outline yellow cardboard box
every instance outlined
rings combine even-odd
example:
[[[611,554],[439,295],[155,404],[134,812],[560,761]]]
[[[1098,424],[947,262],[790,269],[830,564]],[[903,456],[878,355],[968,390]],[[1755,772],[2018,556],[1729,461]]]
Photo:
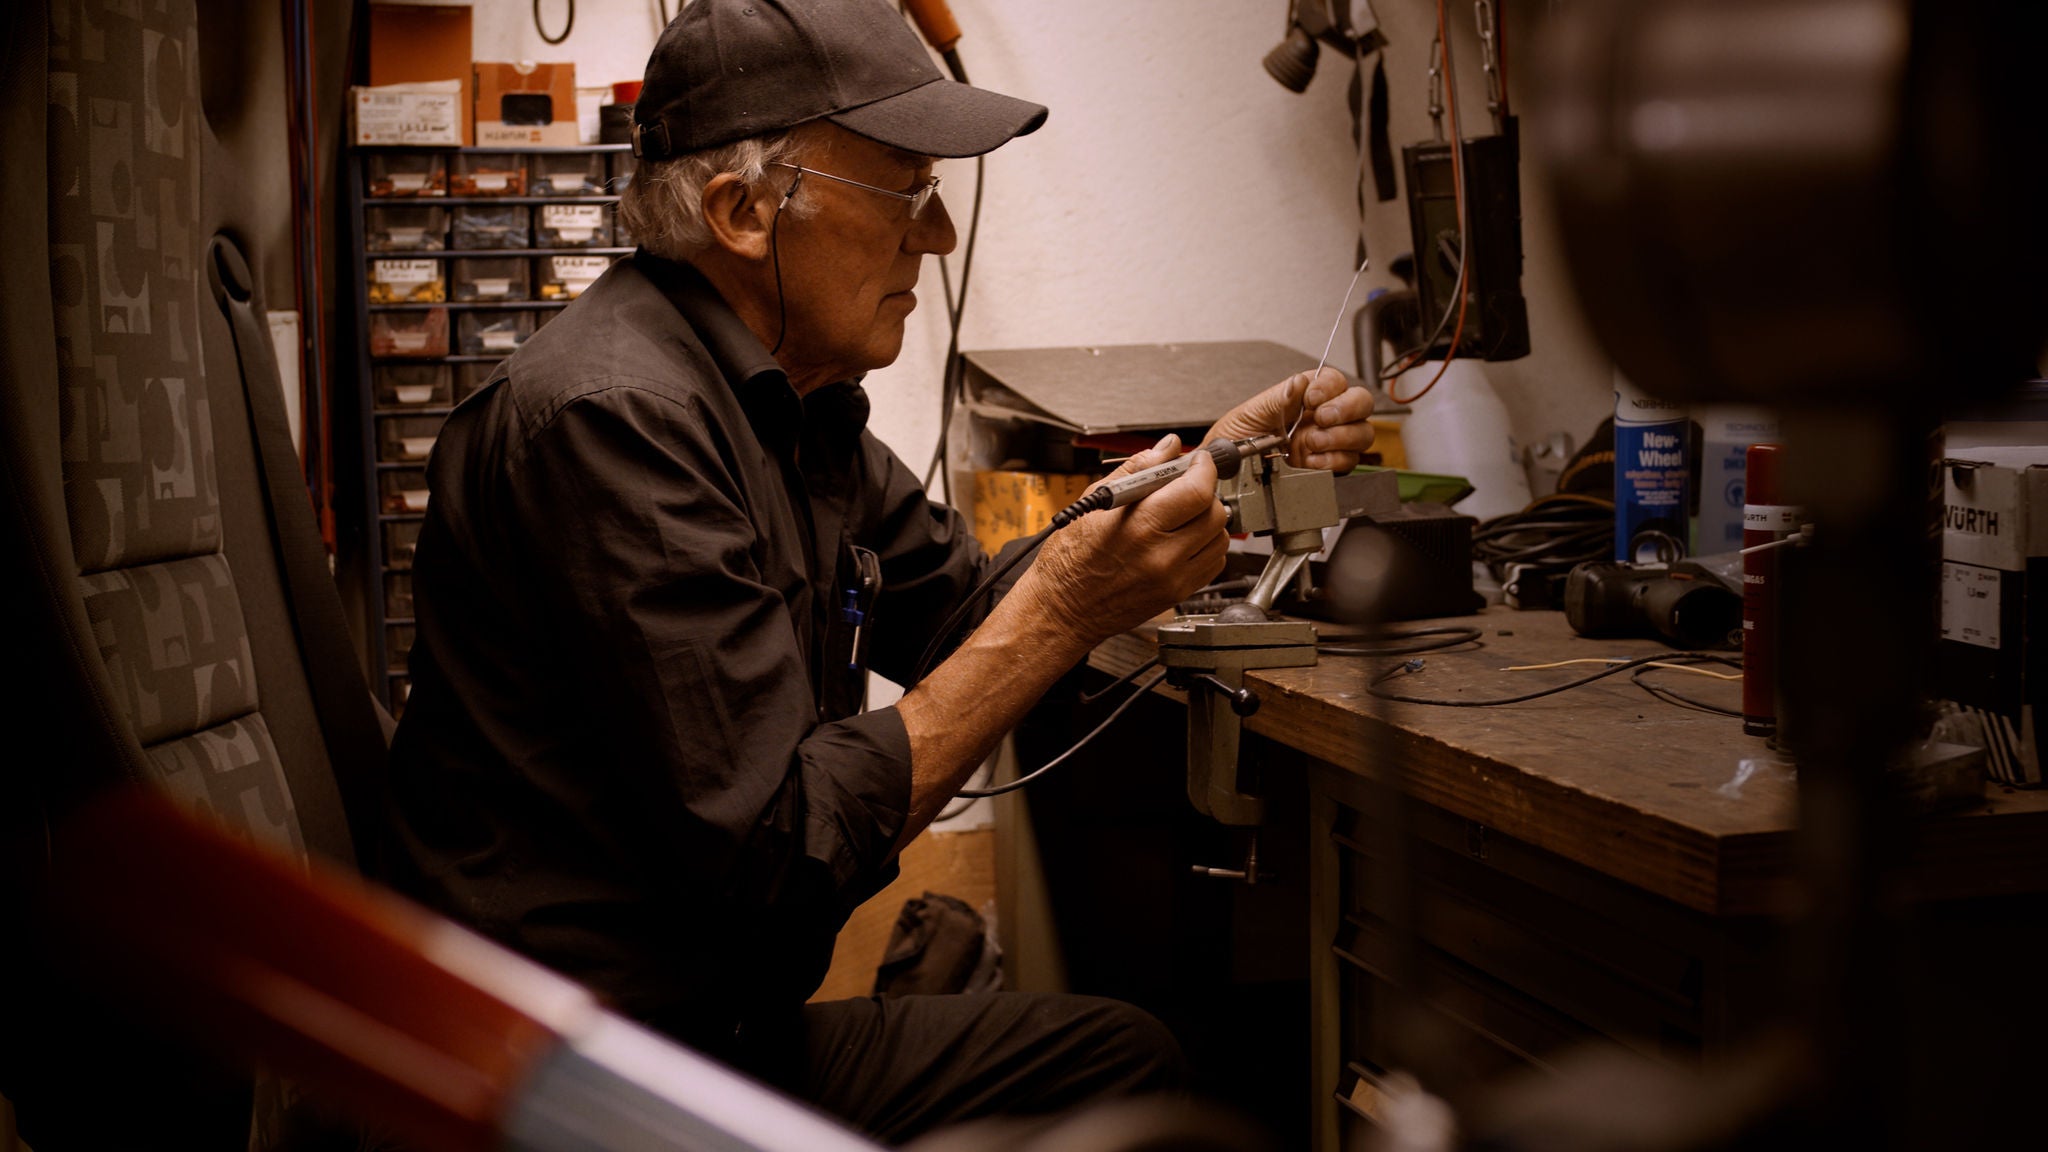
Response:
[[[973,480],[973,531],[986,551],[993,553],[1010,541],[1044,529],[1055,514],[1082,496],[1097,478],[1081,474],[1060,474],[1017,471],[977,471]]]

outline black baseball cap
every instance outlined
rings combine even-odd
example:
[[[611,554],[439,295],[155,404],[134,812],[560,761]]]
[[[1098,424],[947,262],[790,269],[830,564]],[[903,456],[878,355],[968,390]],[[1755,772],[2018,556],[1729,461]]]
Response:
[[[864,137],[915,154],[936,157],[979,156],[1042,125],[1048,113],[1043,106],[945,79],[917,36],[886,0],[694,0],[664,29],[651,54],[635,109],[634,153],[643,159],[658,160],[790,128],[823,118]]]

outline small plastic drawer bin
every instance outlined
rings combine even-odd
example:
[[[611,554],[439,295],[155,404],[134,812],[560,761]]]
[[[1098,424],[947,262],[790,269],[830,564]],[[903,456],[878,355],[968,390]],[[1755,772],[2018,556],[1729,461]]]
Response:
[[[539,298],[545,300],[567,300],[576,298],[610,267],[614,258],[604,255],[558,255],[539,258]]]
[[[505,153],[457,153],[454,170],[449,177],[449,186],[454,196],[524,196],[527,187],[525,162],[521,155]]]
[[[620,194],[629,183],[636,169],[636,158],[629,153],[615,153],[610,155],[610,178],[608,183],[607,192],[614,195]]]
[[[462,312],[458,328],[458,344],[463,355],[509,354],[533,334],[536,325],[532,310],[478,310]]]
[[[530,173],[529,194],[536,196],[577,196],[602,194],[606,177],[606,156],[601,153],[565,153],[561,154],[534,154],[529,157]]]
[[[364,208],[366,249],[373,252],[398,251],[437,251],[445,249],[449,230],[449,210],[441,205],[373,205]]]
[[[448,312],[444,307],[412,311],[371,313],[369,341],[372,357],[437,357],[447,355],[449,346]]]
[[[430,454],[444,419],[441,415],[381,417],[376,421],[378,429],[378,460],[389,463],[424,462]]]
[[[381,409],[394,408],[447,407],[454,401],[450,366],[434,364],[393,364],[376,366],[372,371],[376,407]]]
[[[460,250],[522,249],[530,246],[530,213],[525,206],[466,205],[454,208],[453,229],[453,248]]]
[[[475,257],[454,260],[454,298],[461,301],[524,301],[532,299],[531,264],[527,257]]]
[[[456,399],[458,403],[476,392],[486,384],[498,366],[494,363],[468,362],[456,365]]]
[[[365,164],[366,195],[374,198],[434,196],[445,196],[448,191],[448,174],[444,155],[435,152],[370,153]]]
[[[379,479],[380,498],[383,512],[394,514],[414,514],[426,512],[429,491],[425,469],[408,468],[386,470],[381,473]]]
[[[403,672],[408,670],[409,654],[414,642],[415,630],[412,625],[386,625],[386,653],[387,667],[389,671]]]
[[[547,204],[534,207],[535,247],[545,248],[603,247],[611,245],[612,230],[610,206],[599,204]]]
[[[385,614],[387,618],[398,617],[412,617],[414,613],[414,603],[412,577],[409,573],[397,572],[384,575],[385,603]]]
[[[447,300],[447,284],[442,260],[433,258],[370,259],[367,274],[367,295],[370,304],[421,303],[438,303]]]
[[[413,564],[423,522],[418,520],[385,521],[382,526],[384,549],[384,565],[389,568],[410,569]]]

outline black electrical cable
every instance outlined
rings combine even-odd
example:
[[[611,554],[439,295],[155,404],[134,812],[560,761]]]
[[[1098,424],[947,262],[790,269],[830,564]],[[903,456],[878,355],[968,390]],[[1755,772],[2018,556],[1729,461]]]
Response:
[[[1394,665],[1374,676],[1367,684],[1368,693],[1379,699],[1421,705],[1475,708],[1500,706],[1530,701],[1578,688],[1617,674],[1654,663],[1690,659],[1696,662],[1715,662],[1740,666],[1728,657],[1706,652],[1683,652],[1646,656],[1615,664],[1586,677],[1521,695],[1489,700],[1460,700],[1410,696],[1384,691],[1380,685],[1396,675],[1421,671],[1426,662],[1418,658]]]
[[[1631,676],[1631,682],[1655,697],[1668,703],[1726,717],[1741,718],[1744,713],[1739,709],[1732,709],[1695,698],[1680,692],[1668,686],[1653,684],[1642,678],[1649,673],[1662,670],[1654,667],[1643,667],[1636,670]],[[1733,660],[1724,662],[1734,664]]]
[[[779,263],[779,219],[784,209],[799,189],[804,173],[804,169],[798,168],[796,176],[780,200],[771,219],[770,235],[771,249],[771,261],[773,266],[778,308],[777,338],[774,345],[769,351],[771,357],[778,351],[786,338],[787,328],[786,300],[784,293]]]
[[[1155,658],[1134,668],[1097,692],[1083,694],[1078,698],[1081,704],[1091,704],[1130,683],[1137,677],[1158,666],[1159,660]],[[982,795],[978,790],[974,791],[963,790],[955,795],[966,799],[964,803],[949,804],[931,821],[935,825],[954,818],[965,812],[972,803]],[[1062,759],[1094,737],[1092,733],[1061,755]],[[1046,769],[1042,768],[1028,778],[1034,778]]]
[[[1010,571],[1034,552],[1053,533],[1089,512],[1108,508],[1112,495],[1106,487],[1097,486],[1052,517],[1047,527],[1032,535],[1006,560],[987,575],[962,601],[934,634],[921,656],[911,681],[913,685],[923,680],[947,641],[965,620],[979,601]]]
[[[951,474],[944,464],[950,443],[950,429],[958,398],[964,390],[964,361],[959,350],[960,336],[978,236],[985,184],[985,155],[975,157],[976,174],[975,188],[966,240],[962,250],[962,270],[957,298],[954,293],[948,266],[942,255],[938,260],[949,319],[949,344],[942,366],[941,389],[941,421],[932,459],[923,476],[923,485],[928,491],[937,478],[945,502],[951,502]],[[970,83],[957,49],[947,49],[940,54],[954,80],[962,84]]]
[[[961,278],[957,300],[953,291],[948,267],[943,256],[938,259],[949,316],[949,343],[942,369],[942,402],[940,427],[932,459],[923,478],[924,486],[929,490],[936,474],[944,499],[951,502],[951,475],[944,465],[950,442],[950,429],[958,398],[964,390],[964,362],[959,345],[978,234],[985,183],[985,157],[977,157],[975,195],[972,203],[968,233],[963,250]]]
[[[1482,629],[1470,626],[1440,626],[1340,637],[1333,642],[1319,643],[1316,648],[1320,654],[1361,657],[1381,657],[1412,654],[1446,649],[1479,641],[1483,634]],[[1358,646],[1359,641],[1365,642],[1366,646]]]
[[[959,791],[956,796],[968,798],[981,798],[1001,795],[1020,789],[1057,767],[1090,743],[1139,700],[1146,696],[1166,678],[1166,672],[1162,670],[1142,683],[1099,724],[1066,750],[1034,771],[1002,785],[984,789]]]
[[[975,587],[933,635],[921,656],[912,679],[913,685],[923,680],[945,644],[984,595],[994,586],[997,581],[1026,557],[1032,554],[1059,525],[1055,523],[1038,532]]]
[[[1159,659],[1154,657],[1119,677],[1100,690],[1092,693],[1084,693],[1078,698],[1081,704],[1090,704],[1104,697],[1123,685],[1127,684],[1143,673],[1159,665]]]
[[[1580,563],[1612,557],[1613,510],[1611,502],[1573,494],[1553,494],[1533,500],[1526,508],[1484,521],[1473,532],[1473,555],[1498,578],[1508,579],[1511,564],[1560,575]]]
[[[536,31],[544,42],[550,45],[559,45],[569,37],[575,22],[575,0],[567,0],[567,18],[558,36],[550,36],[542,25],[541,0],[532,0],[532,14]]]
[[[931,820],[931,825],[935,826],[958,817],[966,812],[973,804],[976,798],[969,797],[964,800],[946,806]]]

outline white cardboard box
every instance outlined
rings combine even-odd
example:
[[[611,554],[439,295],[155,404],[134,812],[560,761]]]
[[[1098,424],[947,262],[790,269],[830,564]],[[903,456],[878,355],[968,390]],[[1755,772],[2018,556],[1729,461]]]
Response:
[[[2048,446],[1964,448],[1943,461],[1942,560],[1940,577],[1941,635],[1937,648],[1937,691],[1952,704],[1947,731],[1985,745],[1988,775],[2009,785],[2040,786],[2044,780],[2037,728],[2048,716]]]
[[[463,118],[467,111],[463,104],[460,80],[353,87],[351,108],[354,142],[359,145],[432,145],[461,146]]]

